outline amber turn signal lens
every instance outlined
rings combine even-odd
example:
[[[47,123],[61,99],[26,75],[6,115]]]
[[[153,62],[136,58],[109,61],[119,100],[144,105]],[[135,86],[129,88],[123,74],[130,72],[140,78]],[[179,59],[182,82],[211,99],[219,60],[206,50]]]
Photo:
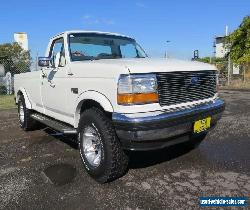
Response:
[[[118,94],[117,100],[118,102],[118,104],[122,105],[139,104],[157,103],[158,101],[158,94],[156,93],[138,93],[136,94]]]

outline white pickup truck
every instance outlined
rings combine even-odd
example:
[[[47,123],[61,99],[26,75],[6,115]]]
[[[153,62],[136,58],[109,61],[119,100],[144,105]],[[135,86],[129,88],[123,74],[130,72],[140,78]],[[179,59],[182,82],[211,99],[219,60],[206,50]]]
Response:
[[[217,97],[217,71],[214,66],[202,63],[190,61],[182,61],[167,59],[151,59],[134,39],[127,36],[112,33],[89,31],[68,31],[54,36],[49,43],[45,57],[40,57],[38,62],[41,70],[15,75],[14,81],[16,101],[18,105],[19,120],[21,128],[25,130],[32,130],[38,121],[64,134],[75,135],[79,145],[80,155],[84,165],[89,174],[98,182],[103,183],[113,180],[123,175],[127,168],[128,162],[128,150],[147,150],[158,149],[188,141],[190,145],[197,145],[215,125],[220,118],[225,106],[223,101]]]

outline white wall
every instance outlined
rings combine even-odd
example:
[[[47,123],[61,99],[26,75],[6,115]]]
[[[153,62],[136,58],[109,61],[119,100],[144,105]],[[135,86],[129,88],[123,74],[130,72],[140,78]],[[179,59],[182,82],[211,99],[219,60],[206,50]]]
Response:
[[[15,33],[14,36],[15,43],[16,41],[23,49],[27,51],[28,49],[28,37],[26,33],[22,32],[18,33]]]
[[[224,44],[224,37],[217,37],[215,41],[215,57],[220,58],[226,57],[225,56],[228,51],[229,50],[225,49]]]

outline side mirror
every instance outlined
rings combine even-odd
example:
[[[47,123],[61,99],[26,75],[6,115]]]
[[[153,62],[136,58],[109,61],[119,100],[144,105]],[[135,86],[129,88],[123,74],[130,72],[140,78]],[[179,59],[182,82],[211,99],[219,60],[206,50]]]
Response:
[[[51,59],[52,58],[46,57],[39,57],[38,60],[38,66],[43,67],[49,67]]]

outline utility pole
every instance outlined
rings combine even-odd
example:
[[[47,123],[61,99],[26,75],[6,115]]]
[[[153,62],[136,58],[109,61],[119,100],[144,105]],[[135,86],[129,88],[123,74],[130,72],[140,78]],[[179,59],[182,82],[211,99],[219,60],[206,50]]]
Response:
[[[226,25],[225,35],[228,36],[228,26]]]
[[[38,70],[38,52],[37,50],[36,57],[36,68],[35,68],[37,72]]]
[[[166,44],[167,42],[165,54],[165,58],[168,58],[168,43],[172,42],[169,40],[168,41],[167,39]]]
[[[229,53],[228,62],[228,76],[227,81],[228,87],[230,84],[230,80],[231,66],[231,60],[230,55]]]
[[[231,57],[229,52],[228,61],[228,82],[227,80],[228,87],[230,85],[230,81],[231,71]],[[226,25],[225,35],[228,36],[228,26]]]
[[[245,85],[246,79],[246,74],[245,76],[246,72],[246,65],[244,65],[243,68],[243,72],[244,76],[243,74],[243,81]]]

